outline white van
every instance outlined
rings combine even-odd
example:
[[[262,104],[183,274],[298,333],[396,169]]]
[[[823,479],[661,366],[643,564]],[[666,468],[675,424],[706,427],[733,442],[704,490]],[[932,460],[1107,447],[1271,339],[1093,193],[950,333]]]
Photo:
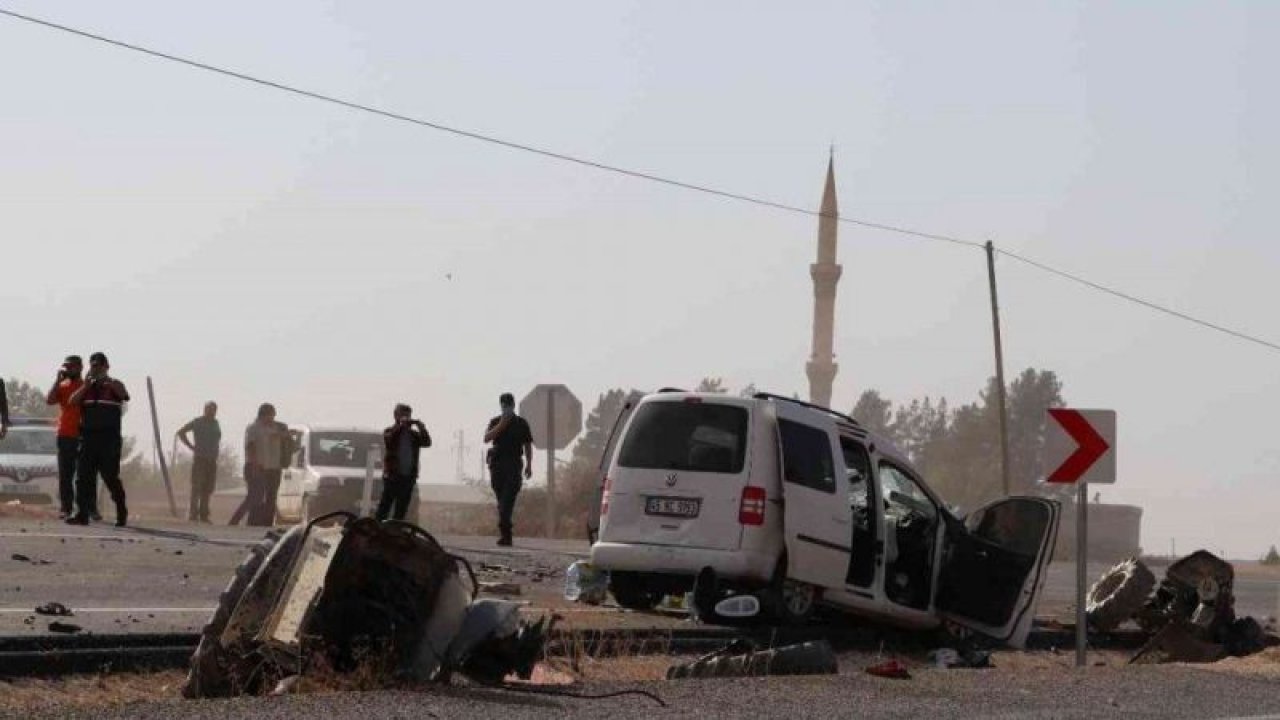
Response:
[[[369,428],[301,425],[291,427],[295,449],[290,466],[283,470],[277,501],[277,521],[283,524],[302,522],[339,510],[366,515],[372,514],[382,493],[382,431]],[[415,523],[418,516],[418,494],[415,492],[405,519]],[[369,472],[369,451],[373,447],[373,482],[366,492],[366,478]]]
[[[611,590],[621,606],[651,608],[666,593],[694,591],[694,607],[702,617],[716,620],[715,607],[731,596],[752,595],[766,611],[785,622],[803,621],[819,604],[907,627],[928,628],[949,620],[1015,646],[1022,646],[1029,631],[1056,536],[1060,507],[1054,500],[1016,496],[996,502],[957,519],[889,441],[871,434],[845,414],[768,393],[745,399],[719,394],[663,391],[645,396],[621,421],[604,479],[599,537],[592,547],[592,563],[610,571]]]

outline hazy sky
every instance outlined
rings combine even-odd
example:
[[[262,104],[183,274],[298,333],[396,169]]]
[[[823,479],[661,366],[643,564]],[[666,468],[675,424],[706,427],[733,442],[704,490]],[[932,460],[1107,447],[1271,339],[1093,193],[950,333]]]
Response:
[[[451,433],[464,428],[473,447],[502,390],[522,393],[537,382],[566,382],[589,408],[604,388],[690,385],[706,374],[785,393],[804,392],[817,221],[550,161],[278,93],[0,17],[0,225],[3,265],[0,373],[47,384],[62,354],[105,349],[139,400],[148,374],[156,379],[166,435],[212,397],[235,438],[259,401],[274,401],[283,420],[382,426],[396,401],[411,402],[438,440],[426,455],[428,480],[452,479]],[[996,244],[1215,321],[1279,341],[1275,197],[1280,187],[1278,4],[1267,2],[925,3],[603,2],[482,3],[254,2],[0,2],[3,7],[425,118],[540,146],[807,207],[817,207],[829,144],[834,143],[842,214]],[[1278,542],[1280,354],[1214,334],[1004,260],[999,263],[1008,372],[1031,366],[1058,371],[1070,404],[1118,410],[1120,481],[1103,498],[1145,504],[1144,546],[1164,552],[1170,539],[1253,556]],[[835,405],[846,409],[869,386],[898,401],[926,394],[969,402],[992,370],[985,267],[980,251],[841,226]],[[135,403],[126,432],[150,435],[144,404]]]

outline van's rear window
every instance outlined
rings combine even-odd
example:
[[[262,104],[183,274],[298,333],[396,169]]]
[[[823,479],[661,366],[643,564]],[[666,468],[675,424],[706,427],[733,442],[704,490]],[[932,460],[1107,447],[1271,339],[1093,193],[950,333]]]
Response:
[[[653,402],[641,406],[630,425],[619,456],[620,465],[630,468],[737,474],[743,470],[748,416],[745,408],[711,403]]]

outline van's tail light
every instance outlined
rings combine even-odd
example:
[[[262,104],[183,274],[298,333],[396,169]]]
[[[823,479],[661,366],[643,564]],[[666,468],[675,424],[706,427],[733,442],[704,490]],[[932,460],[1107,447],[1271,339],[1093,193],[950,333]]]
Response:
[[[600,511],[601,517],[607,515],[609,506],[609,498],[611,487],[611,481],[606,474],[603,483],[603,488]]]
[[[744,488],[740,504],[739,519],[740,524],[748,526],[758,526],[763,525],[765,520],[766,492],[765,488],[754,486],[748,486]]]

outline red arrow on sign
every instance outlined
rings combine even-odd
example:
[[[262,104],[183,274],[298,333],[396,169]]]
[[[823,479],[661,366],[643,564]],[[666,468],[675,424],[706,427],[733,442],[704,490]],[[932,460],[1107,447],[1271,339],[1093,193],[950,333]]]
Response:
[[[1101,457],[1111,448],[1108,444],[1078,411],[1064,408],[1052,408],[1047,411],[1066,431],[1079,446],[1071,456],[1049,475],[1046,481],[1052,483],[1074,484]]]

